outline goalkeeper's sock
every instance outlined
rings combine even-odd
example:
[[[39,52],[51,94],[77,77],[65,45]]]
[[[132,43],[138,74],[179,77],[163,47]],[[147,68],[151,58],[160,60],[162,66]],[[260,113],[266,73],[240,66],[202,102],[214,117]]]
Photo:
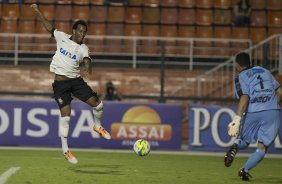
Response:
[[[262,149],[258,148],[257,148],[255,152],[249,157],[247,161],[243,167],[247,173],[250,169],[251,169],[255,167],[264,157],[265,156],[265,152]]]
[[[62,148],[63,153],[65,153],[69,150],[68,146],[67,139],[66,137],[61,136],[61,140]]]
[[[244,149],[248,147],[248,144],[244,141],[240,139],[236,139],[235,141],[235,145],[236,143],[237,145],[238,150],[240,150]]]

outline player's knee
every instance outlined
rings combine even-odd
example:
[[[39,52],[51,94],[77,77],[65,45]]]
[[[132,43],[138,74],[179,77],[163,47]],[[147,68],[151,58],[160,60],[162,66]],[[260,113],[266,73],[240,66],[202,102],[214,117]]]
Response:
[[[258,144],[257,148],[265,152],[266,154],[268,147],[263,144],[262,142],[258,142]]]
[[[59,128],[60,136],[66,137],[68,136],[69,128],[70,116],[64,116],[66,117],[61,117],[60,120]]]
[[[99,106],[93,107],[93,111],[95,118],[99,118],[98,119],[102,118],[103,114],[103,102],[102,101],[97,105]]]

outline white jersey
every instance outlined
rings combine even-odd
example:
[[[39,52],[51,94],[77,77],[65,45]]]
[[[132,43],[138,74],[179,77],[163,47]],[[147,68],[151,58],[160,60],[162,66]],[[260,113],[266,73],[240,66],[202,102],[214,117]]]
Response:
[[[76,78],[80,77],[80,71],[79,66],[85,57],[91,58],[89,56],[89,51],[88,47],[84,44],[80,45],[70,39],[71,35],[69,35],[63,32],[57,31],[59,30],[54,30],[53,34],[57,44],[57,50],[55,54],[52,59],[52,61],[50,67],[50,71],[56,73],[54,74],[62,75],[66,76],[70,78]]]

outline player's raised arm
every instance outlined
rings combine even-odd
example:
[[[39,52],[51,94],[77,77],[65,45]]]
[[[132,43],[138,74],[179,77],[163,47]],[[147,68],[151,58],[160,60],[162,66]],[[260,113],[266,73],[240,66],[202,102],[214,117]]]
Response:
[[[92,68],[91,59],[87,57],[86,56],[83,60],[85,66],[85,70],[84,77],[89,79],[92,73]]]
[[[44,16],[39,9],[37,4],[33,4],[32,3],[31,8],[33,8],[37,15],[40,21],[41,21],[48,32],[52,33],[52,30],[54,30],[54,28],[51,22],[44,17]]]

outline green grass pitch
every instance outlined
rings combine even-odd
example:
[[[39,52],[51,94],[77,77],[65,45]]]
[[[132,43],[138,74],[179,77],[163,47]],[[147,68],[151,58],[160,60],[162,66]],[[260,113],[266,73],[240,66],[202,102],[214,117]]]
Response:
[[[132,152],[105,152],[73,151],[79,162],[77,165],[71,165],[65,160],[59,150],[5,150],[0,149],[0,175],[12,167],[21,167],[15,174],[11,175],[6,184],[230,184],[245,183],[238,178],[237,172],[247,158],[245,157],[237,157],[230,168],[226,168],[223,163],[223,156],[197,156],[173,154],[158,154],[153,151],[148,156],[142,157],[136,155]],[[282,158],[265,158],[260,165],[251,171],[253,178],[251,178],[251,183],[260,184],[282,183],[282,176],[281,171],[282,167]]]

